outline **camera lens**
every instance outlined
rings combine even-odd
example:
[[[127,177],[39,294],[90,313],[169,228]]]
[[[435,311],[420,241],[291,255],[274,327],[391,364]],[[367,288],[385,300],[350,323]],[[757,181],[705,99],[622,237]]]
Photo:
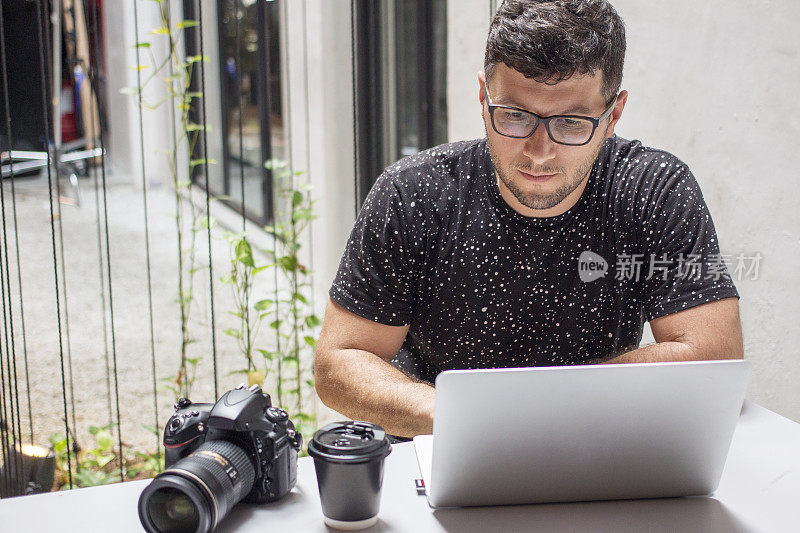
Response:
[[[165,487],[155,491],[151,497],[148,506],[148,513],[157,530],[166,533],[196,532],[199,525],[199,513],[197,507],[187,495],[179,490],[171,487]]]
[[[148,532],[171,533],[196,533],[212,531],[234,506],[251,491],[254,482],[255,472],[253,464],[245,451],[237,445],[227,441],[217,440],[205,442],[198,449],[157,476],[145,489],[139,499],[139,515],[143,526]]]

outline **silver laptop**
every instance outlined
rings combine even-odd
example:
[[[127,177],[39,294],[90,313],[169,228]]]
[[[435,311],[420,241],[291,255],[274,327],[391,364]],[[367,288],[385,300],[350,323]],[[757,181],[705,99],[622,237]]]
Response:
[[[416,436],[414,443],[430,506],[434,507],[493,505],[707,495],[717,488],[743,401],[750,369],[749,362],[741,360],[447,371],[437,376],[434,436]]]

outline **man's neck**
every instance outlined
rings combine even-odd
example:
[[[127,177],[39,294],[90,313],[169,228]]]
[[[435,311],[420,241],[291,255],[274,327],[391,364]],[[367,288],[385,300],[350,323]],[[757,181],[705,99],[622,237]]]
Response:
[[[503,199],[516,212],[526,217],[533,218],[546,218],[558,216],[566,212],[570,209],[577,203],[586,187],[588,180],[588,173],[579,186],[558,204],[548,209],[534,209],[526,206],[519,201],[516,197],[505,185],[496,173],[496,178],[499,190]]]

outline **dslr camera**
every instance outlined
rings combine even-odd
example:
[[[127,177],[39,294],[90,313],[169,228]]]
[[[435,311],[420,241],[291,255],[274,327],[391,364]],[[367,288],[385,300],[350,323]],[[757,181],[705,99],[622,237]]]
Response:
[[[175,405],[175,412],[166,424],[163,441],[165,449],[165,471],[157,475],[141,494],[137,508],[141,522],[147,532],[182,532],[203,533],[212,531],[238,502],[265,503],[279,499],[289,492],[296,483],[298,454],[302,445],[302,435],[296,431],[285,410],[272,406],[270,397],[256,385],[246,388],[243,384],[224,394],[215,404],[194,403],[183,397]]]

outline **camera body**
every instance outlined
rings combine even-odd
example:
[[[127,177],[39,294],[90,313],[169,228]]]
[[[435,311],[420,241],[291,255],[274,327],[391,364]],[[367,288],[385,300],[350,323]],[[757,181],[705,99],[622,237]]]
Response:
[[[272,406],[270,397],[256,385],[246,388],[243,384],[224,394],[215,404],[194,403],[183,397],[175,405],[175,412],[166,424],[163,441],[165,448],[165,465],[167,469],[199,448],[203,443],[222,440],[236,444],[244,451],[254,467],[255,476],[252,488],[242,501],[253,503],[264,503],[276,500],[288,493],[295,485],[297,477],[297,457],[302,445],[302,435],[296,431],[285,410]]]

